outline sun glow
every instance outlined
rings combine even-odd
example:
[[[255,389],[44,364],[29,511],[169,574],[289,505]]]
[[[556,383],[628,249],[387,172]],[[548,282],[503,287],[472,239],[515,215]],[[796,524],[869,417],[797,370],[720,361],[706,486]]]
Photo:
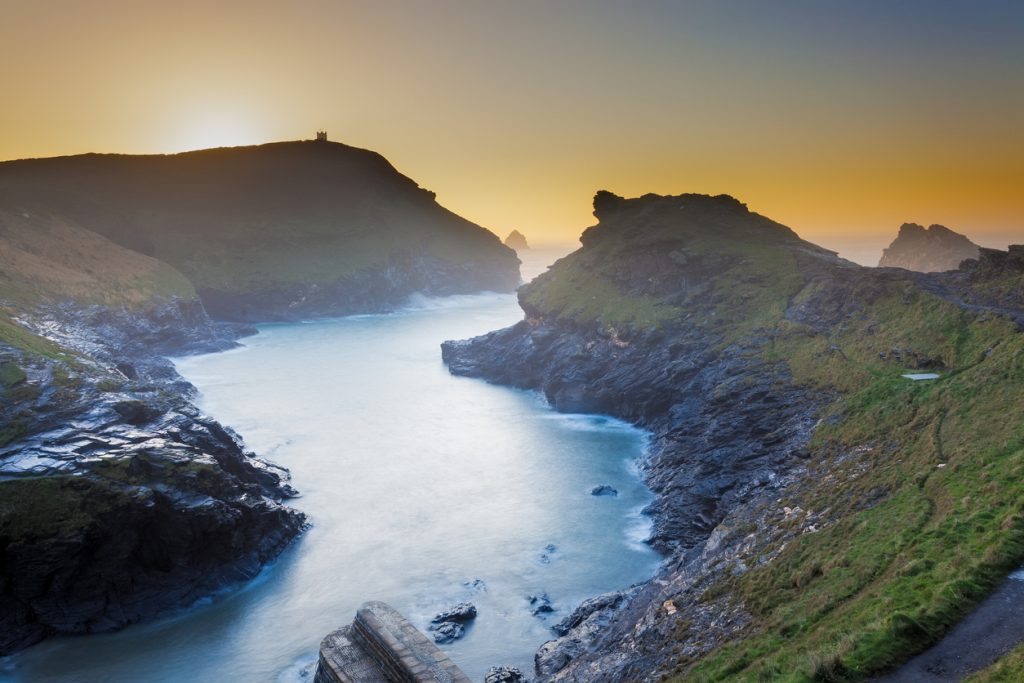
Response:
[[[169,152],[177,152],[208,148],[260,144],[269,141],[269,128],[257,121],[249,111],[233,111],[224,110],[196,112],[183,115],[174,124],[174,134],[167,150]]]

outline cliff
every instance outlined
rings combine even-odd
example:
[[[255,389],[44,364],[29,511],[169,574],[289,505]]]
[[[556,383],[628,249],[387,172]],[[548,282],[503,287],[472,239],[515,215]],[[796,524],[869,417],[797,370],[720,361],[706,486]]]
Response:
[[[108,631],[191,602],[254,575],[304,529],[304,515],[281,504],[295,493],[287,484],[288,473],[247,453],[237,437],[194,407],[193,390],[160,354],[229,348],[245,328],[212,323],[187,278],[167,264],[124,248],[65,217],[22,207],[0,209],[0,654],[10,653],[51,635]]]
[[[441,350],[451,372],[541,391],[558,410],[603,412],[630,420],[653,433],[643,472],[655,494],[653,542],[667,557],[651,582],[586,602],[554,628],[557,636],[536,654],[537,673],[541,681],[696,680],[857,680],[886,669],[928,645],[1024,558],[1023,494],[1012,483],[1024,455],[1019,384],[1024,378],[1024,340],[1009,312],[1024,310],[1023,275],[1005,267],[995,275],[933,276],[856,267],[730,198],[689,195],[624,199],[603,191],[594,198],[598,224],[583,233],[582,247],[519,291],[524,321],[476,339],[445,343]],[[1017,297],[964,299],[983,280]],[[922,368],[941,375],[935,382],[912,382],[901,375]]]
[[[520,283],[515,253],[491,233],[438,205],[433,194],[399,173],[381,155],[335,142],[279,142],[257,146],[204,150],[173,155],[88,155],[0,163],[0,208],[76,225],[105,237],[120,246],[164,262],[186,276],[210,314],[221,319],[259,321],[386,310],[399,304],[414,292],[441,295],[489,290],[510,291]]]
[[[979,247],[963,235],[940,225],[932,225],[926,229],[919,224],[907,223],[901,226],[898,236],[884,252],[879,262],[879,267],[894,267],[921,272],[938,272],[956,270],[962,261],[978,257]]]

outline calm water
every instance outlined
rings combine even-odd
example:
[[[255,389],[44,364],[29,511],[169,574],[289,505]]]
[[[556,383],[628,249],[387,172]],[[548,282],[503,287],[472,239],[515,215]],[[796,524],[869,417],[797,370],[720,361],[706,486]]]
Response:
[[[479,681],[488,666],[507,662],[532,671],[532,652],[551,636],[548,627],[583,599],[648,578],[659,560],[642,542],[650,526],[638,512],[651,498],[632,468],[643,447],[643,434],[620,422],[596,416],[554,414],[538,395],[450,376],[440,361],[439,342],[507,326],[522,317],[513,295],[482,295],[418,301],[401,313],[302,324],[266,325],[239,350],[180,360],[178,369],[202,391],[202,408],[241,433],[251,449],[289,468],[301,497],[293,503],[307,513],[314,526],[280,560],[245,587],[173,615],[114,634],[52,640],[6,662],[2,680],[44,682],[309,681],[320,638],[352,617],[359,604],[370,599],[386,600],[423,628],[437,610],[470,598],[480,613],[464,639],[445,647],[470,676]],[[547,621],[531,616],[527,596],[546,591],[557,610]],[[619,498],[593,497],[588,492],[597,484],[610,484],[619,490]],[[464,585],[479,578],[486,589]]]

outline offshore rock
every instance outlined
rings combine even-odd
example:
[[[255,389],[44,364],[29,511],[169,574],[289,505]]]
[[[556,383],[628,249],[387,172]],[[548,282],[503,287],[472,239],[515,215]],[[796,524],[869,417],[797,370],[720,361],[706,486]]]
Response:
[[[430,625],[430,630],[434,632],[434,642],[441,644],[446,644],[464,637],[464,626],[459,623],[446,621],[439,624]]]
[[[528,600],[532,616],[541,617],[554,612],[554,607],[552,606],[550,598],[546,592],[541,594],[529,596]]]
[[[505,245],[517,251],[527,250],[530,248],[526,238],[523,234],[516,230],[513,230],[504,240]]]
[[[499,666],[490,668],[485,675],[484,679],[484,683],[528,683],[528,679],[519,668],[511,666]]]
[[[919,224],[907,223],[901,226],[898,236],[884,252],[879,262],[879,267],[893,267],[922,272],[936,272],[956,270],[962,261],[979,258],[979,247],[963,235],[941,225],[932,225],[926,229]]]
[[[431,623],[436,624],[440,624],[448,622],[459,623],[466,623],[473,620],[477,617],[477,610],[475,606],[467,602],[462,602],[438,614],[433,618]]]

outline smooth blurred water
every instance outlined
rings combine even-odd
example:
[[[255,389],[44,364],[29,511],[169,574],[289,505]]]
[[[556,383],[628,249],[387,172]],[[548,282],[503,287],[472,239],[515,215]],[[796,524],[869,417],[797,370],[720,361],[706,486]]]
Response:
[[[514,664],[530,672],[534,650],[551,636],[549,626],[586,598],[649,578],[659,559],[643,542],[650,527],[640,512],[651,496],[635,475],[634,464],[644,445],[643,433],[610,418],[553,413],[538,395],[450,376],[440,360],[440,341],[468,337],[514,323],[521,315],[513,295],[487,295],[417,301],[400,313],[297,324],[266,325],[239,350],[178,360],[179,371],[202,391],[202,408],[241,433],[250,449],[289,468],[301,497],[292,503],[307,513],[314,526],[277,562],[247,586],[170,616],[114,634],[50,640],[6,662],[4,680],[47,682],[309,681],[321,637],[350,620],[361,603],[372,598],[387,601],[425,629],[433,614],[455,602],[470,599],[480,612],[465,638],[445,648],[472,678],[480,680],[488,665]],[[546,620],[531,616],[528,595],[547,592],[557,611]],[[620,491],[617,498],[591,496],[591,487],[608,483]],[[464,585],[475,578],[485,582],[485,591]],[[523,272],[536,272],[538,264],[530,261]]]

